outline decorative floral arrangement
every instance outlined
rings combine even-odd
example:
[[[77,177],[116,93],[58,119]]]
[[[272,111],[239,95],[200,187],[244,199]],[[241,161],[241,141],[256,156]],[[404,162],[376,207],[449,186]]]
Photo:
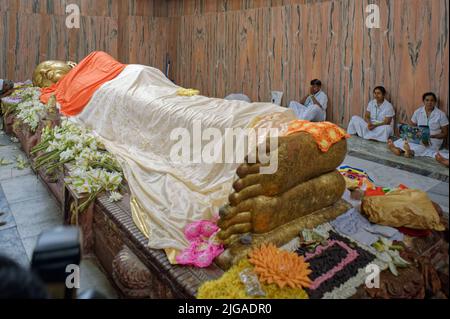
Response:
[[[6,97],[2,98],[2,102],[6,104],[15,105],[15,106],[22,102],[22,98],[15,96],[17,97],[11,96]]]
[[[18,104],[16,108],[17,110],[17,118],[20,119],[23,123],[27,124],[32,132],[35,132],[39,125],[41,119],[46,113],[46,106],[40,102],[39,97],[33,96],[32,98],[22,102]]]
[[[19,104],[26,101],[31,100],[36,96],[40,95],[40,89],[34,87],[26,86],[24,87],[20,87],[13,91],[11,95],[2,99],[2,110],[5,116],[9,115],[9,114],[17,112],[17,108]]]
[[[33,82],[31,80],[27,80],[24,82],[18,82],[14,83],[14,87],[15,89],[19,89],[28,87],[32,87],[33,86]]]
[[[348,254],[341,261],[328,271],[322,274],[312,282],[309,288],[313,290],[317,289],[321,284],[328,280],[332,278],[340,271],[341,271],[348,265],[355,261],[359,257],[358,252],[351,248],[343,242],[336,240],[328,240],[325,245],[321,245],[317,247],[314,253],[307,253],[305,256],[305,260],[309,261],[315,257],[325,254],[327,250],[334,246],[339,246]]]
[[[88,199],[78,207],[78,212],[83,212],[95,199],[98,195],[104,191],[110,191],[110,201],[118,201],[122,199],[122,195],[117,192],[121,185],[123,179],[121,174],[117,172],[109,172],[104,169],[90,169],[76,168],[69,171],[69,175],[66,180],[78,194],[89,194]]]
[[[3,101],[15,101],[20,100],[20,102],[28,100],[35,98],[39,98],[41,93],[40,88],[36,87],[28,86],[24,86],[26,87],[17,88],[16,91],[15,89],[11,95],[3,99]]]
[[[10,96],[3,99],[3,101],[8,107],[4,112],[6,115],[12,113],[16,113],[19,120],[29,126],[32,132],[35,132],[39,124],[41,117],[46,114],[46,106],[40,102],[40,97],[41,93],[39,88],[35,87],[27,87],[29,86],[22,87],[18,86],[21,88],[15,90]]]
[[[253,267],[247,258],[243,259],[234,266],[224,273],[222,277],[216,280],[206,282],[199,287],[197,295],[198,299],[264,299],[308,299],[308,295],[305,290],[286,286],[282,288],[275,284],[261,283],[261,289],[265,292],[265,296],[261,296],[249,295],[245,285],[240,276],[244,270],[249,270],[254,271]]]
[[[367,277],[366,266],[370,264],[378,265],[382,271],[388,267],[379,259],[362,245],[361,246],[350,238],[344,237],[335,232],[330,224],[327,223],[320,226],[320,232],[328,232],[328,239],[317,246],[312,251],[307,247],[300,245],[294,248],[296,253],[304,258],[312,272],[309,276],[312,282],[309,288],[305,289],[311,299],[342,299],[349,298],[354,295],[359,287],[364,284]]]
[[[112,155],[104,149],[104,147],[96,138],[93,134],[86,129],[67,119],[63,119],[60,126],[52,128],[47,127],[43,129],[40,143],[32,150],[31,154],[36,155],[35,164],[35,169],[45,168],[48,173],[51,173],[67,164],[72,164],[65,181],[79,194],[89,194],[88,200],[83,203],[78,209],[82,213],[88,206],[101,192],[106,191],[110,192],[110,201],[119,201],[122,197],[119,192],[123,179],[122,172],[120,166]]]
[[[255,271],[258,275],[261,282],[270,284],[274,283],[283,288],[286,286],[293,288],[308,288],[312,283],[308,276],[312,272],[309,268],[309,264],[305,262],[304,258],[294,253],[280,250],[274,244],[268,244],[252,250],[249,254],[249,262],[255,266]]]
[[[208,221],[199,221],[188,225],[185,230],[185,236],[190,242],[189,247],[181,252],[176,258],[177,262],[182,265],[190,265],[201,268],[207,267],[211,265],[216,257],[220,255],[224,250],[223,245],[217,242],[215,236],[220,229],[215,223]]]

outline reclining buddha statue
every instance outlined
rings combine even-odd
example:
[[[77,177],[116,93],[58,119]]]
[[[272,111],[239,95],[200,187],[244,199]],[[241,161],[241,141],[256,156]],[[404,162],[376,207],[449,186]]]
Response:
[[[32,77],[33,85],[42,88],[51,86],[56,83],[60,80],[76,66],[76,62],[66,61],[51,60],[43,62],[36,67]]]
[[[345,189],[345,182],[336,169],[346,156],[347,146],[345,138],[338,138],[323,152],[317,141],[309,132],[292,130],[295,115],[289,110],[270,103],[252,103],[205,97],[175,85],[157,69],[141,65],[122,65],[104,52],[94,52],[82,61],[51,89],[44,89],[41,98],[44,103],[52,96],[56,96],[60,112],[94,131],[108,150],[115,155],[121,165],[132,195],[130,203],[134,222],[147,237],[151,248],[165,250],[171,262],[175,262],[174,256],[190,244],[183,234],[187,224],[202,220],[217,220],[221,230],[217,235],[227,249],[216,261],[223,268],[229,268],[253,246],[265,242],[271,242],[280,246],[295,238],[302,228],[313,227],[330,220],[345,212],[349,208],[341,198]],[[264,147],[267,157],[277,159],[277,168],[273,174],[261,174],[261,168],[268,165],[256,156],[255,161],[228,161],[223,159],[221,151],[214,154],[216,161],[195,160],[211,150],[223,150],[231,128],[236,140],[253,128],[279,128],[276,148]],[[189,161],[180,161],[178,154],[188,152]],[[263,134],[261,147],[272,139]],[[209,146],[208,151],[206,146],[198,148],[195,143]]]

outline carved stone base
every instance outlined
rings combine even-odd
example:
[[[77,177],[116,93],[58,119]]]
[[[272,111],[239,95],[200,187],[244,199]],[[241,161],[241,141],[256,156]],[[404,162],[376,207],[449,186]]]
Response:
[[[30,153],[33,147],[37,145],[40,139],[41,134],[41,130],[39,128],[36,132],[32,132],[29,127],[25,124],[15,120],[14,123],[13,128],[13,132],[17,137],[19,140],[21,144],[22,148],[28,157],[30,157]]]
[[[3,130],[4,130],[6,134],[10,135],[13,134],[13,126],[15,118],[14,116],[10,114],[3,117]]]
[[[299,218],[272,231],[261,235],[253,235],[251,244],[246,245],[238,241],[233,243],[225,251],[225,252],[216,259],[216,264],[224,270],[228,269],[235,264],[241,259],[245,257],[253,248],[263,244],[272,243],[279,247],[283,246],[299,235],[300,231],[307,228],[313,228],[334,219],[347,211],[351,208],[351,205],[344,200],[340,200],[332,206],[315,212],[309,215]]]
[[[136,299],[141,299],[148,298],[155,299],[164,297],[167,298],[170,291],[160,282],[128,247],[124,246],[124,247],[113,260],[113,271],[112,275],[115,283],[119,288],[125,298]]]

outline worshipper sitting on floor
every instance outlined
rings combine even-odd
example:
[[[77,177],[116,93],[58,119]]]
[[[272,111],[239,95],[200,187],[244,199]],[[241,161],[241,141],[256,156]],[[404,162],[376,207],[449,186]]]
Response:
[[[13,81],[0,79],[0,98],[3,98],[10,95],[13,91],[14,87],[14,85]]]
[[[348,127],[347,132],[352,135],[357,135],[365,139],[374,140],[381,142],[386,142],[393,133],[393,119],[395,115],[395,111],[391,103],[385,99],[386,93],[386,88],[379,86],[373,90],[374,99],[369,102],[365,116],[365,120],[359,116],[353,116]]]
[[[289,108],[293,110],[299,119],[314,122],[321,122],[326,120],[326,111],[328,102],[328,98],[326,94],[322,91],[322,82],[317,79],[311,81],[310,94],[306,96],[302,99],[300,103],[293,101],[289,104]]]
[[[443,144],[444,138],[448,137],[448,128],[449,122],[446,114],[437,107],[437,98],[435,94],[431,92],[423,94],[423,99],[424,105],[418,108],[414,113],[408,124],[410,128],[424,128],[429,130],[429,138],[421,139],[419,144],[414,140],[409,140],[408,136],[401,138],[394,142],[390,138],[388,142],[388,147],[394,154],[399,156],[403,155],[408,158],[415,156],[436,158],[436,159],[447,156],[448,160],[448,153],[438,154]]]

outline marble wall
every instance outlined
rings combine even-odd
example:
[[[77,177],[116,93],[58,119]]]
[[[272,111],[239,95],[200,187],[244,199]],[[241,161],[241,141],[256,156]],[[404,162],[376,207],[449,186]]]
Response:
[[[54,59],[78,61],[94,50],[103,50],[118,58],[118,23],[117,14],[118,10],[116,0],[102,0],[98,1],[82,0],[0,0],[0,76],[16,80],[23,80],[31,78],[32,73],[36,65],[45,60]],[[66,4],[79,4],[81,14],[80,29],[67,29],[65,22],[67,17],[65,12]]]
[[[167,54],[172,62],[170,77],[181,86],[198,88],[206,95],[222,97],[232,92],[243,92],[254,100],[265,101],[270,100],[270,91],[279,90],[285,93],[283,104],[299,99],[307,93],[308,83],[313,77],[322,79],[330,100],[328,114],[330,120],[345,125],[353,114],[362,115],[375,85],[383,85],[388,89],[389,98],[396,108],[400,119],[406,119],[421,102],[421,96],[426,90],[438,93],[441,109],[449,112],[448,79],[449,21],[447,0],[194,0],[69,0],[0,0],[0,77],[19,79],[28,78],[36,64],[43,60],[57,58],[78,61],[93,50],[104,50],[125,63],[138,63],[150,65],[165,70]],[[68,30],[65,26],[65,5],[69,3],[80,4],[83,26],[78,30]],[[381,11],[381,29],[366,29],[366,7],[370,3],[379,4]]]
[[[250,96],[253,100],[266,101],[270,99],[270,91],[279,90],[285,92],[284,105],[293,100],[298,100],[307,93],[308,83],[313,78],[321,78],[330,99],[328,116],[332,121],[346,125],[353,114],[362,115],[375,85],[384,85],[389,93],[389,98],[396,108],[400,119],[406,119],[421,103],[421,95],[426,91],[434,91],[439,95],[441,108],[448,113],[448,48],[448,2],[444,0],[405,0],[377,1],[381,11],[381,29],[369,29],[365,28],[366,6],[375,1],[359,0],[343,0],[339,1],[290,1],[303,3],[264,7],[269,1],[248,1],[261,4],[259,8],[244,10],[239,9],[205,14],[195,14],[196,5],[192,5],[190,10],[184,8],[185,15],[169,18],[178,21],[178,32],[175,40],[177,50],[170,53],[174,63],[172,76],[179,85],[198,88],[205,94],[222,97],[232,92],[242,92]],[[180,1],[198,4],[205,1]]]
[[[167,0],[165,6],[160,13],[171,17],[175,16],[196,15],[244,10],[259,8],[270,7],[272,8],[280,6],[286,6],[300,4],[305,4],[325,2],[331,0]]]

